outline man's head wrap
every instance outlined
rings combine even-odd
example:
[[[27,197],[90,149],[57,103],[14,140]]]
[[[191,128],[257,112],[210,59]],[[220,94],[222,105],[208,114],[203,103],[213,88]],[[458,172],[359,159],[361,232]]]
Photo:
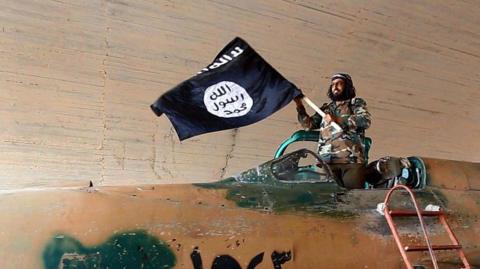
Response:
[[[343,92],[342,92],[340,96],[334,96],[332,92],[332,85],[330,85],[327,95],[331,100],[336,101],[342,101],[351,99],[355,97],[356,95],[355,87],[353,86],[353,82],[350,75],[345,73],[335,73],[331,78],[331,82],[336,79],[342,79],[345,83],[345,88]]]

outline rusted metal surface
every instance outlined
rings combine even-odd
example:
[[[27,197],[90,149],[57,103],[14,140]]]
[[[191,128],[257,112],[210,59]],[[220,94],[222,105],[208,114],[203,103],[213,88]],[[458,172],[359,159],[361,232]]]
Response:
[[[390,200],[392,195],[395,191],[403,189],[408,193],[414,206],[415,212],[420,224],[423,236],[425,241],[427,245],[426,248],[429,252],[432,263],[435,269],[438,269],[438,264],[437,259],[433,251],[429,236],[426,231],[426,227],[415,197],[412,191],[407,187],[402,185],[398,185],[393,188],[387,193],[384,204],[385,204],[384,213],[388,224],[391,230],[398,248],[406,265],[408,269],[413,269],[413,267],[407,256],[406,251],[410,251],[412,249],[409,247],[404,247],[401,240],[399,235],[394,221],[392,217],[395,216],[390,214]],[[415,249],[415,247],[412,248]]]
[[[402,185],[398,185],[391,189],[387,194],[385,199],[383,211],[386,219],[398,248],[405,263],[406,268],[413,269],[414,264],[408,257],[407,252],[428,251],[431,259],[431,264],[435,269],[439,268],[438,262],[435,251],[442,250],[455,250],[459,257],[465,269],[470,269],[471,267],[466,257],[462,247],[447,221],[444,210],[443,209],[436,211],[428,211],[420,210],[414,194],[410,188]],[[400,237],[395,223],[392,217],[411,217],[415,215],[418,219],[426,245],[412,245],[404,246]],[[438,217],[438,221],[443,225],[445,232],[448,236],[452,244],[432,245],[430,237],[426,229],[424,217],[430,217],[434,216]],[[406,191],[410,197],[415,210],[392,210],[390,207],[393,192],[401,190]]]
[[[402,268],[403,264],[384,217],[376,212],[376,204],[384,201],[386,190],[357,190],[340,193],[326,188],[327,198],[308,200],[308,189],[303,194],[293,186],[290,192],[280,192],[278,197],[273,186],[258,186],[250,185],[250,189],[230,189],[179,184],[175,185],[154,185],[82,188],[33,189],[22,191],[4,191],[0,196],[0,243],[0,268],[71,268],[82,266],[119,268],[123,266],[151,268],[202,268],[240,268],[299,268]],[[478,235],[480,231],[480,193],[475,190],[457,190],[428,187],[425,191],[416,191],[420,207],[424,208],[428,204],[437,204],[443,207],[448,215],[450,224],[472,265],[480,265],[480,255]],[[398,232],[412,244],[418,243],[420,232],[414,222],[405,221],[401,224]],[[449,240],[442,228],[426,221],[433,244],[442,245]],[[258,201],[256,206],[248,201],[250,192],[256,192],[256,187],[265,191],[265,201]],[[439,253],[438,258],[440,264],[461,264],[446,253]],[[281,204],[266,209],[261,205],[266,201]],[[427,162],[433,172],[436,168],[436,162]],[[464,163],[456,169],[459,174],[468,163]],[[320,192],[315,184],[311,184],[311,190]],[[229,192],[240,194],[238,198],[233,197]],[[426,262],[420,253],[417,260]],[[437,178],[430,178],[431,182],[436,182]],[[405,201],[400,194],[400,203]]]
[[[456,190],[480,190],[480,163],[473,164],[471,163],[458,161],[427,158],[426,161],[427,169],[430,180],[430,185],[441,188]]]

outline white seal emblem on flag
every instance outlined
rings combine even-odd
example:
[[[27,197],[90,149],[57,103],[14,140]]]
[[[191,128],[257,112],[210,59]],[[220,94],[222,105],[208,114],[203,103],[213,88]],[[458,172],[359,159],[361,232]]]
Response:
[[[210,113],[219,117],[227,118],[238,117],[242,116],[248,113],[252,107],[253,101],[249,94],[242,86],[230,81],[223,81],[210,86],[205,90],[204,97],[204,103],[207,109]]]

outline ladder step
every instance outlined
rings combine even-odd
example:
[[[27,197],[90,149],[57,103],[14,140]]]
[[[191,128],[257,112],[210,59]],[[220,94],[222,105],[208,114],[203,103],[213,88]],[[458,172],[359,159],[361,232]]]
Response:
[[[435,250],[449,250],[456,249],[460,249],[463,247],[460,245],[432,245],[432,249]],[[419,251],[428,251],[428,247],[426,246],[405,246],[404,250],[408,252]]]
[[[390,210],[389,212],[392,217],[395,216],[417,216],[417,212],[413,210]],[[424,216],[438,216],[443,215],[443,211],[420,211],[421,215]]]

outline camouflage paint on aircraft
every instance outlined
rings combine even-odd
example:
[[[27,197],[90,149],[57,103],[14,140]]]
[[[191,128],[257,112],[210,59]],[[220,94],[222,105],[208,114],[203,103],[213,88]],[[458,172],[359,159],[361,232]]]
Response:
[[[104,243],[100,245],[92,247],[85,247],[76,239],[70,236],[61,234],[56,235],[47,245],[43,253],[44,268],[48,269],[52,268],[136,268],[153,269],[162,268],[166,269],[173,268],[176,263],[176,258],[173,252],[166,244],[155,237],[142,230],[134,230],[115,235],[110,238]]]
[[[305,212],[322,214],[341,217],[347,217],[356,215],[351,211],[343,211],[336,208],[336,201],[337,197],[345,192],[333,183],[326,183],[312,184],[308,183],[302,184],[260,184],[252,184],[238,183],[235,179],[231,178],[220,182],[215,183],[195,184],[198,186],[206,188],[227,189],[226,199],[233,201],[240,207],[254,209],[269,212]]]
[[[309,169],[289,175],[289,178],[295,178],[295,181],[282,181],[277,179],[274,174],[279,170],[290,170],[291,163],[285,158],[286,162],[277,163],[270,161],[252,169],[246,171],[235,177],[228,178],[217,182],[193,184],[199,187],[217,189],[227,189],[227,194],[226,199],[233,201],[240,207],[255,209],[268,212],[307,212],[324,214],[342,217],[347,217],[355,215],[354,212],[338,210],[334,204],[338,194],[343,194],[345,190],[327,178],[322,179],[318,174],[311,173]]]
[[[309,181],[303,179],[312,177],[309,170],[304,170],[288,176],[301,180],[289,181],[280,180],[275,175],[275,163],[268,162],[257,167],[246,171],[235,177],[231,177],[217,182],[193,184],[202,188],[223,189],[227,190],[226,199],[233,201],[240,207],[253,209],[261,211],[281,213],[285,212],[302,214],[306,213],[333,217],[346,218],[355,217],[363,211],[375,208],[378,201],[383,201],[387,190],[383,189],[365,190],[348,190],[339,186],[331,180],[317,180]],[[428,188],[422,190],[416,190],[417,199],[423,204],[439,204],[446,207],[446,199],[439,190]],[[377,201],[370,204],[370,201]]]
[[[176,263],[176,258],[174,253],[167,244],[150,235],[145,230],[134,230],[125,232],[111,237],[104,243],[98,246],[90,247],[85,247],[76,239],[68,235],[58,234],[48,243],[43,253],[44,265],[45,269],[56,268],[70,269],[77,268],[142,268],[146,269],[151,268],[162,268],[166,269],[173,268]],[[240,263],[236,259],[229,255],[217,255],[212,263],[211,269],[241,269]],[[281,265],[291,260],[291,252],[280,252],[274,251],[271,255],[272,262],[275,269],[282,269]],[[195,247],[190,255],[192,263],[194,269],[203,269],[203,264],[199,248]],[[253,269],[263,261],[264,251],[251,259],[246,269]]]

